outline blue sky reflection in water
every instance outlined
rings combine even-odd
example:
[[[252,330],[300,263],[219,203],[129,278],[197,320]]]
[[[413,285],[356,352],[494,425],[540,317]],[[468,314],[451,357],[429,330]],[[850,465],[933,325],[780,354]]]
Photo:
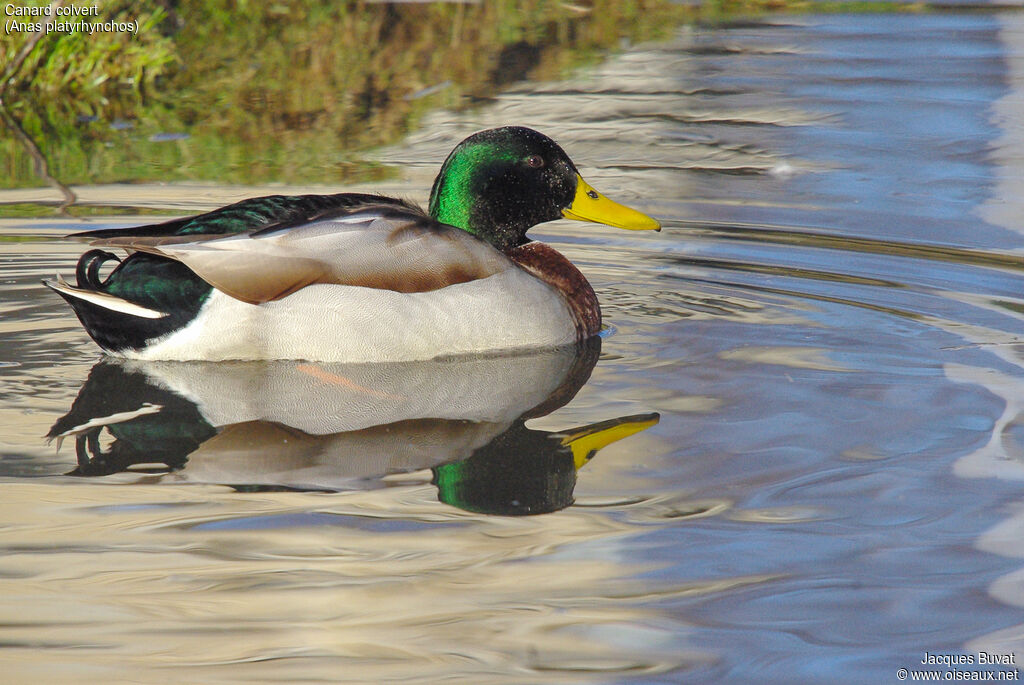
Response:
[[[86,480],[60,477],[75,466],[73,450],[43,447],[40,437],[72,404],[96,357],[64,307],[35,283],[70,267],[78,247],[49,242],[3,243],[6,354],[0,410],[4,460],[0,627],[15,678],[39,680],[70,672],[82,682],[130,672],[141,682],[266,680],[526,682],[889,682],[930,653],[1024,652],[1020,489],[1024,479],[1022,320],[1024,183],[1024,18],[1012,13],[788,17],[736,28],[684,30],[670,43],[636,47],[564,83],[520,84],[478,111],[432,114],[404,144],[377,153],[384,163],[410,163],[405,191],[423,199],[442,156],[471,130],[511,122],[533,125],[561,141],[596,188],[666,219],[666,231],[651,237],[560,223],[533,232],[565,252],[591,278],[613,329],[586,384],[568,405],[526,423],[531,430],[554,432],[619,416],[660,412],[660,424],[608,446],[577,473],[573,507],[529,518],[487,516],[440,503],[429,469],[368,480],[343,492],[235,491],[229,477],[198,477],[199,458],[172,473],[133,471]],[[5,220],[3,232],[46,237],[82,222]],[[197,403],[212,426],[215,405]]]

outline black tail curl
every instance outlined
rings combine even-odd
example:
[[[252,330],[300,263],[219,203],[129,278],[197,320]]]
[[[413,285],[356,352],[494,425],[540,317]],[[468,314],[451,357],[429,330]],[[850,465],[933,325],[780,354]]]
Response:
[[[103,285],[99,272],[103,264],[112,260],[120,263],[121,259],[113,253],[98,249],[92,249],[82,255],[76,266],[76,278],[78,287],[93,290],[100,290]]]

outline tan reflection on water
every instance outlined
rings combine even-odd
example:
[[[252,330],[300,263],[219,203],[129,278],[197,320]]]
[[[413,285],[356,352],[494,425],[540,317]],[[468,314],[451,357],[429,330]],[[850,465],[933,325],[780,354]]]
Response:
[[[709,657],[678,648],[687,627],[636,603],[636,596],[652,591],[643,582],[624,580],[653,566],[615,558],[615,541],[640,529],[596,511],[575,509],[536,519],[488,518],[438,506],[429,485],[333,496],[283,492],[239,495],[222,488],[103,485],[70,489],[64,482],[6,482],[0,505],[7,554],[0,563],[0,639],[5,645],[7,682],[94,682],[131,675],[134,682],[213,682],[291,679],[365,683],[409,678],[430,683],[457,671],[463,683],[486,674],[490,682],[587,682],[597,672],[661,672]],[[601,554],[559,553],[582,544],[600,546]],[[692,594],[717,590],[698,586],[677,589]],[[318,526],[295,522],[315,515]]]
[[[819,348],[797,347],[777,347],[751,346],[725,351],[720,356],[724,359],[737,360],[755,364],[764,364],[777,365],[795,368],[812,369],[839,372],[850,372],[854,371],[834,362],[829,357],[829,350]]]

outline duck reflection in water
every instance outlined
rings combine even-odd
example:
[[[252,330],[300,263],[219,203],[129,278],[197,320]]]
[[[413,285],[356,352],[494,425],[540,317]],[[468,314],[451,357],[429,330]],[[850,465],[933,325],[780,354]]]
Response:
[[[333,491],[382,487],[384,476],[431,468],[440,501],[474,512],[523,516],[560,510],[572,503],[577,472],[601,447],[658,423],[658,413],[626,416],[558,432],[527,429],[526,420],[543,416],[567,404],[587,381],[600,353],[600,337],[579,345],[512,356],[380,364],[332,364],[293,362],[184,363],[103,360],[94,366],[69,412],[54,424],[47,437],[60,444],[73,437],[79,465],[67,475],[102,476],[124,471],[154,474],[188,482],[225,484],[240,490],[283,489]]]

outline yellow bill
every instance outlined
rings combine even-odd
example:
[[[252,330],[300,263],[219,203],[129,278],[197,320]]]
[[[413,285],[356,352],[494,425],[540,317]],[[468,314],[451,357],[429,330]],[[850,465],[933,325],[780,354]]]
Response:
[[[564,434],[561,441],[563,445],[569,446],[573,454],[575,466],[577,470],[587,463],[597,451],[612,443],[651,427],[659,422],[660,415],[655,413],[622,417],[585,426]]]
[[[628,230],[651,230],[660,231],[660,223],[645,214],[610,200],[593,189],[581,176],[577,174],[577,187],[575,196],[570,206],[561,212],[565,218],[599,223]]]

